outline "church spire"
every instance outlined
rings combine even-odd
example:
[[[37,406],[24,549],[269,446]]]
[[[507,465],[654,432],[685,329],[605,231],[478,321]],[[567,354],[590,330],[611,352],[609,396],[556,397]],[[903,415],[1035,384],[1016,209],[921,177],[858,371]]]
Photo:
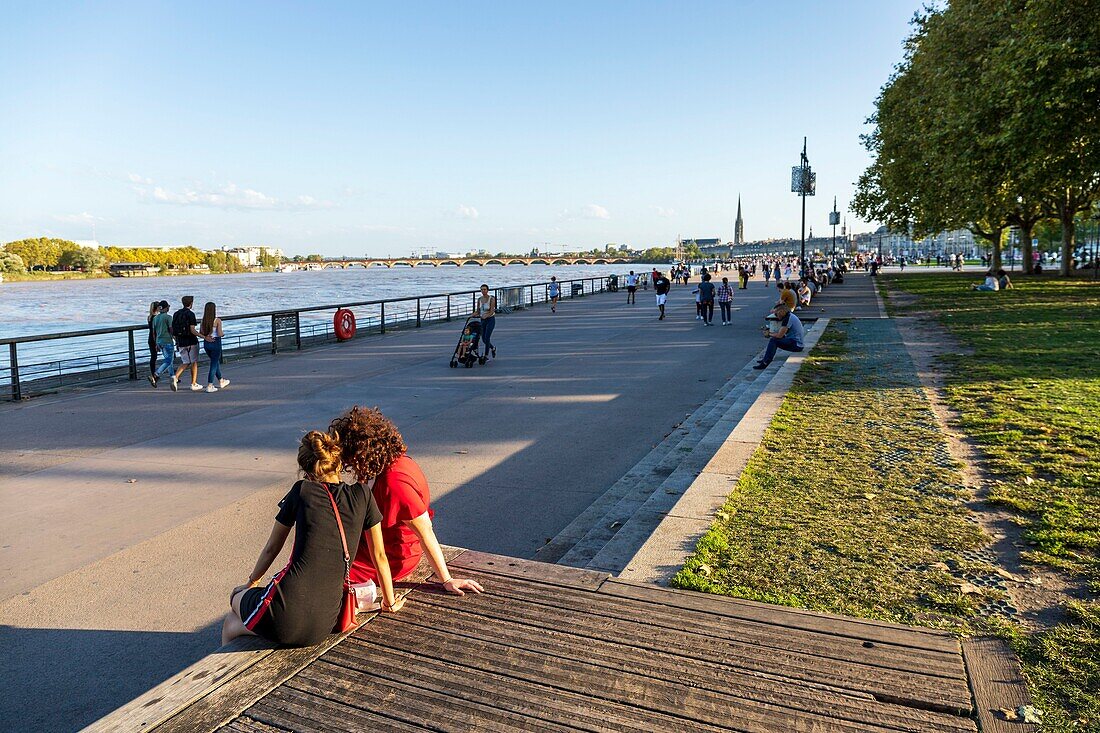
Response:
[[[744,243],[744,237],[742,213],[740,196],[738,196],[737,213],[735,223],[734,239],[733,243],[736,247]]]

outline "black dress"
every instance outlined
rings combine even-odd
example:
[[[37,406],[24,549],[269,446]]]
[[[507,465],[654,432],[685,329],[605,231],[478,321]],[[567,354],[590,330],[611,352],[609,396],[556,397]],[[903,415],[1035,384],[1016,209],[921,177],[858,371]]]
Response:
[[[325,484],[304,480],[296,483],[281,502],[276,521],[295,528],[294,544],[289,564],[274,577],[266,587],[248,589],[241,600],[240,611],[245,626],[258,635],[273,642],[293,646],[306,646],[318,643],[331,633],[341,607],[345,565],[336,520],[328,495],[330,490],[340,512],[350,556],[354,559],[360,536],[371,527],[381,522],[381,514],[371,492],[361,484]]]

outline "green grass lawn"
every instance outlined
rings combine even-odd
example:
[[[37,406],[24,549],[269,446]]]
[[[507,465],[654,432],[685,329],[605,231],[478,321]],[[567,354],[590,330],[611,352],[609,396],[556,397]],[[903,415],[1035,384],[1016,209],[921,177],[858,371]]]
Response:
[[[1089,600],[1066,604],[1065,620],[1053,628],[1032,633],[1010,621],[979,613],[997,600],[997,591],[961,587],[961,575],[981,569],[971,551],[988,543],[969,516],[960,472],[944,455],[943,438],[889,321],[834,321],[807,360],[759,448],[713,524],[673,583],[687,588],[824,611],[950,629],[962,634],[994,632],[1010,637],[1020,657],[1037,705],[1047,712],[1045,731],[1100,730],[1100,604]],[[889,306],[895,315],[933,311],[965,350],[945,362],[948,399],[961,415],[961,428],[978,442],[998,480],[991,499],[1015,510],[1026,530],[1029,560],[1059,568],[1098,589],[1098,439],[1100,411],[1100,286],[1043,279],[1004,293],[969,293],[973,275],[923,274],[881,277],[884,287],[921,296],[914,304]]]

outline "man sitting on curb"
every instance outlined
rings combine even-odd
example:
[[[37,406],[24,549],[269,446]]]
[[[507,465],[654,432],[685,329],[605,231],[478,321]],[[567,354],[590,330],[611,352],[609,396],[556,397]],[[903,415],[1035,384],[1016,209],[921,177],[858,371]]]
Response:
[[[774,310],[775,316],[782,322],[778,332],[773,335],[765,334],[769,340],[764,356],[753,368],[757,370],[763,370],[771,363],[778,349],[794,352],[802,352],[804,344],[804,328],[797,316],[793,314],[788,305],[784,303],[777,306]]]

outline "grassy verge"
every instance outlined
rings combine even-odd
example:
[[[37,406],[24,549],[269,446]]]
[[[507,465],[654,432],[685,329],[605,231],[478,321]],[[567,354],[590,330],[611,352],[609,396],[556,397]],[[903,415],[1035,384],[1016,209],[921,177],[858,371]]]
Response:
[[[987,593],[962,593],[961,574],[975,569],[963,554],[987,542],[977,526],[968,520],[961,475],[948,456],[929,407],[912,374],[897,369],[890,349],[882,349],[882,338],[899,340],[890,321],[833,322],[805,363],[758,450],[692,558],[672,581],[680,587],[836,613],[968,632]],[[863,330],[859,339],[849,338],[852,330]]]
[[[3,280],[6,282],[26,282],[68,280],[98,279],[109,277],[106,273],[98,272],[93,273],[77,272],[35,272],[31,273],[3,273]]]
[[[1015,512],[1029,546],[1025,556],[1031,562],[1049,565],[1080,579],[1094,598],[1067,604],[1065,622],[1036,635],[1008,628],[1037,698],[1062,707],[1080,728],[1100,729],[1100,606],[1094,595],[1100,592],[1100,331],[1100,284],[1087,279],[1022,278],[1013,290],[996,293],[971,293],[964,288],[974,277],[943,275],[885,276],[880,283],[887,292],[919,296],[914,302],[891,302],[891,311],[902,315],[926,313],[936,317],[967,353],[946,358],[946,398],[960,415],[960,426],[980,447],[995,482],[988,499]]]

